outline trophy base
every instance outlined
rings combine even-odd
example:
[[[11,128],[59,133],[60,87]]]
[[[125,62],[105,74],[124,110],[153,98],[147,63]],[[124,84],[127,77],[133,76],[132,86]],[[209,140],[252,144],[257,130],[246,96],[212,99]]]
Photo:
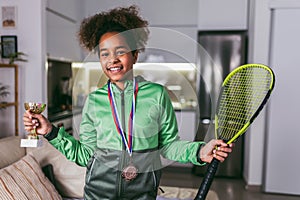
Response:
[[[42,145],[42,139],[21,139],[21,142],[20,146],[23,147],[41,147]]]

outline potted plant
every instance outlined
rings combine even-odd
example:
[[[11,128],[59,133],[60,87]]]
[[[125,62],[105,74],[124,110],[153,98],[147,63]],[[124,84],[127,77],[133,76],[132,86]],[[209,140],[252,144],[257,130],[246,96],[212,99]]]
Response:
[[[8,86],[4,85],[1,83],[0,84],[0,110],[6,107],[6,106],[4,105],[8,103],[5,101],[3,101],[3,98],[9,95]]]
[[[11,36],[1,36],[1,40],[0,44],[1,48],[1,54],[2,58],[7,59],[9,64],[14,64],[15,61],[27,62],[27,60],[22,57],[27,56],[26,54],[17,50],[17,36],[9,35]]]
[[[9,64],[14,64],[15,61],[27,62],[28,61],[21,56],[26,56],[26,54],[22,52],[15,52],[17,53],[13,53],[9,55]]]

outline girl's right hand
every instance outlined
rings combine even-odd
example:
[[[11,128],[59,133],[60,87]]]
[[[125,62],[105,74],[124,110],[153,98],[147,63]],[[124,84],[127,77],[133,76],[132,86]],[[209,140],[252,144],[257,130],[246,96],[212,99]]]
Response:
[[[28,110],[24,113],[23,118],[23,122],[25,127],[25,131],[30,132],[35,128],[37,134],[44,135],[52,131],[52,125],[46,117],[41,114],[34,114]]]

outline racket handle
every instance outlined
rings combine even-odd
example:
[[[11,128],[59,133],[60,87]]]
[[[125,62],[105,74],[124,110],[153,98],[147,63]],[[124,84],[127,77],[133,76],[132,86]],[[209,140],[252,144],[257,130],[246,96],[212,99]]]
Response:
[[[198,192],[194,200],[205,200],[206,197],[211,185],[214,178],[214,176],[218,168],[219,163],[220,161],[214,158],[213,158],[212,162],[209,165],[205,175],[200,186],[198,190]]]

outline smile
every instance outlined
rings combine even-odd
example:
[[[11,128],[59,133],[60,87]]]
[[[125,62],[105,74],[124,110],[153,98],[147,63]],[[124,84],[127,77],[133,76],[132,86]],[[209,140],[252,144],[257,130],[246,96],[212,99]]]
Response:
[[[123,69],[122,65],[121,67],[114,67],[106,68],[108,71],[115,72],[119,71]]]

